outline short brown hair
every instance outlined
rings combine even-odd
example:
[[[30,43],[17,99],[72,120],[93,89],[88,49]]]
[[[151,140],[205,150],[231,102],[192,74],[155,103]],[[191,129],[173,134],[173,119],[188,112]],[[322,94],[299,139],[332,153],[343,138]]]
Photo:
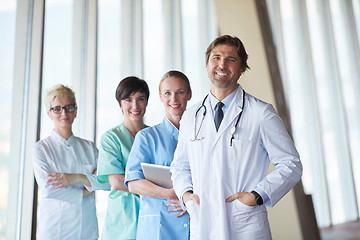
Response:
[[[191,89],[189,80],[185,74],[179,71],[173,70],[171,70],[164,74],[161,80],[160,79],[159,88],[159,93],[160,91],[160,87],[163,81],[168,78],[175,77],[180,79],[184,81],[186,85],[187,91],[190,92],[191,92]]]
[[[240,58],[241,62],[241,71],[242,73],[246,71],[246,70],[250,68],[247,63],[248,55],[241,40],[239,38],[230,36],[231,35],[224,35],[215,39],[208,47],[205,54],[206,61],[206,65],[208,64],[209,58],[212,50],[218,45],[226,45],[233,46],[237,48],[237,52]]]
[[[120,105],[120,101],[125,99],[129,97],[134,93],[137,92],[141,92],[145,93],[148,101],[149,97],[149,89],[147,84],[145,81],[134,76],[129,76],[120,81],[116,90],[116,92],[115,96]]]

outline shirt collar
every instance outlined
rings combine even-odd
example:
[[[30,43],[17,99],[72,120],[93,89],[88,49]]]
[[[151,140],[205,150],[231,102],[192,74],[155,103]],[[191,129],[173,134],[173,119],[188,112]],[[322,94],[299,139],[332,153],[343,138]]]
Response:
[[[239,88],[239,84],[237,84],[237,88],[230,94],[224,99],[221,101],[224,105],[222,109],[227,109],[230,105],[235,95],[238,88]],[[216,105],[219,101],[219,100],[210,92],[209,96],[211,108],[214,113]]]
[[[52,131],[52,135],[61,143],[65,145],[70,146],[74,144],[75,140],[75,138],[73,134],[72,134],[68,140],[67,140],[61,136],[57,133],[56,133],[54,129]]]
[[[168,131],[174,136],[176,140],[178,139],[179,131],[170,121],[167,117],[164,117],[163,122],[163,123]]]

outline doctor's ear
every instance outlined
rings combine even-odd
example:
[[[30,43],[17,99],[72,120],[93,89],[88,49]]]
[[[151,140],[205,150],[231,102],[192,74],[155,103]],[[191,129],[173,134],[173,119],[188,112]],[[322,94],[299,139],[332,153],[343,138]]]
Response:
[[[192,92],[191,89],[188,93],[188,97],[187,100],[189,101],[192,97]]]

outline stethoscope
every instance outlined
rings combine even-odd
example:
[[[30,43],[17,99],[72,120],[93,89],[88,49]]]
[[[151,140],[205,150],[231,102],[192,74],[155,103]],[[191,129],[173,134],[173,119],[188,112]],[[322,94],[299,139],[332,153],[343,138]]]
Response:
[[[209,95],[206,95],[202,102],[201,106],[199,107],[195,113],[194,132],[194,138],[189,140],[192,142],[201,140],[204,138],[198,138],[199,133],[201,129],[204,119],[206,115],[207,111],[205,104],[205,102]],[[245,98],[245,92],[243,89],[243,96],[242,111],[240,112],[236,122],[234,126],[232,127],[230,131],[231,137],[230,142],[230,146],[232,146],[232,142],[234,138],[234,134],[236,131],[236,129],[241,118],[242,114],[244,110]],[[203,116],[198,130],[196,132],[196,121],[197,115],[202,108],[204,108]]]

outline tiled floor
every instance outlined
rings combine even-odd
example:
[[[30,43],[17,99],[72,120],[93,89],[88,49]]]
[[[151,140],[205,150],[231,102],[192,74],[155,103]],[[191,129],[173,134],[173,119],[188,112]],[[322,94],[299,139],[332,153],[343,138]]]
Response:
[[[324,240],[360,240],[360,220],[357,220],[359,221],[344,223],[346,224],[333,225],[335,226],[320,229],[321,239]]]

